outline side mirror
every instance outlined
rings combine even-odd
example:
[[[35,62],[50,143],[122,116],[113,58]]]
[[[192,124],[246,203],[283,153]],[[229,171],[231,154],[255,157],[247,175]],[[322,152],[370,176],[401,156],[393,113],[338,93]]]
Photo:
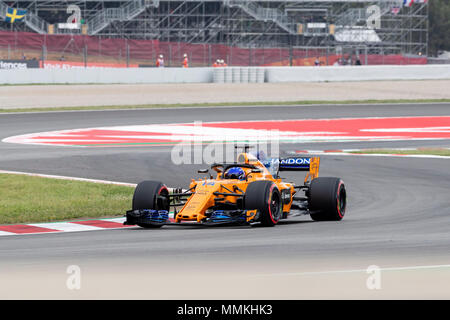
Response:
[[[253,168],[255,169],[251,169],[250,172],[249,171],[245,177],[247,181],[248,179],[248,177],[253,173],[261,173],[262,171],[262,170],[258,168]]]
[[[200,169],[199,168],[198,173],[203,174],[209,174],[209,178],[212,179],[213,179],[213,176],[210,174],[209,169]]]

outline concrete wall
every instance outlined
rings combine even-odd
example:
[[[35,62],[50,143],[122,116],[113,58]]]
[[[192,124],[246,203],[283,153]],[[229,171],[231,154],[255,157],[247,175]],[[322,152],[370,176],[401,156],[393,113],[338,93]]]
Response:
[[[88,69],[80,68],[78,69],[32,69],[10,70],[0,70],[0,84],[25,84],[46,83],[50,84],[73,83],[101,83],[105,84],[122,83],[132,84],[145,83],[208,83],[213,82],[214,68],[141,68],[119,69],[107,68]],[[348,81],[393,80],[417,80],[440,79],[450,79],[450,65],[423,65],[397,66],[388,65],[384,66],[338,66],[316,67],[265,67],[265,82],[303,82]]]
[[[450,79],[450,65],[409,65],[405,66],[389,65],[381,66],[337,66],[315,67],[293,67],[289,68],[275,67],[269,67],[266,71],[266,82],[303,82],[346,81],[394,80],[419,80],[442,79]]]
[[[109,68],[75,68],[73,69],[33,69],[11,70],[0,70],[0,84],[25,84],[46,83],[51,84],[72,83],[76,84],[83,83],[119,84],[124,83],[130,84],[147,83],[205,83],[212,82],[213,73],[211,68],[192,68],[188,69],[178,68],[131,68],[127,69]]]

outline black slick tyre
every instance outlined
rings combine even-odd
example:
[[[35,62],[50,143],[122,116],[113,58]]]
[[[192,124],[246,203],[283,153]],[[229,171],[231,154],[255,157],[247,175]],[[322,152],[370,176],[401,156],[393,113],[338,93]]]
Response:
[[[169,200],[168,198],[169,192],[166,186],[162,183],[158,181],[143,181],[137,185],[134,194],[132,202],[132,210],[165,210],[169,211]],[[138,225],[144,228],[160,228],[163,224],[148,224],[138,223]]]
[[[338,221],[342,220],[345,214],[346,206],[347,204],[346,191],[344,183],[340,178],[332,177],[320,177],[311,181],[309,192],[309,209],[311,212],[310,216],[315,221]]]
[[[270,227],[276,225],[283,216],[281,195],[275,183],[271,181],[254,181],[248,185],[245,195],[244,205],[246,210],[258,210],[260,214],[260,221],[263,226]]]

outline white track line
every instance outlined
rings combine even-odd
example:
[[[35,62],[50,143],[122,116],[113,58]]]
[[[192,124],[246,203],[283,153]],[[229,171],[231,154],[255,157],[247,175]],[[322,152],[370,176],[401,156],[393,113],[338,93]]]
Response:
[[[78,181],[96,183],[106,184],[117,185],[123,186],[136,187],[136,184],[127,183],[110,181],[102,180],[90,179],[74,177],[62,176],[55,175],[41,174],[25,172],[10,171],[4,170],[0,170],[0,173],[7,174],[22,175],[36,177],[48,178],[64,180]]]
[[[0,236],[6,236],[15,235],[15,233],[8,232],[4,231],[0,231]]]
[[[348,273],[366,273],[369,271],[366,269],[351,269],[349,270],[332,270],[328,271],[306,272],[280,273],[276,273],[256,275],[254,275],[258,277],[279,276],[300,276],[323,275],[339,274]],[[383,271],[413,271],[417,270],[438,269],[450,269],[450,265],[444,265],[435,265],[415,266],[393,267],[381,268],[378,270]]]

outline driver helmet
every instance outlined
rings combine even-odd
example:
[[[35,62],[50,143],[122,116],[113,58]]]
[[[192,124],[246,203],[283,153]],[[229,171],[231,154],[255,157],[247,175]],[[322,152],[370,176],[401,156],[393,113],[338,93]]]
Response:
[[[243,169],[239,167],[234,167],[229,169],[228,169],[225,174],[225,178],[228,179],[237,179],[241,180],[245,179],[245,173]]]

